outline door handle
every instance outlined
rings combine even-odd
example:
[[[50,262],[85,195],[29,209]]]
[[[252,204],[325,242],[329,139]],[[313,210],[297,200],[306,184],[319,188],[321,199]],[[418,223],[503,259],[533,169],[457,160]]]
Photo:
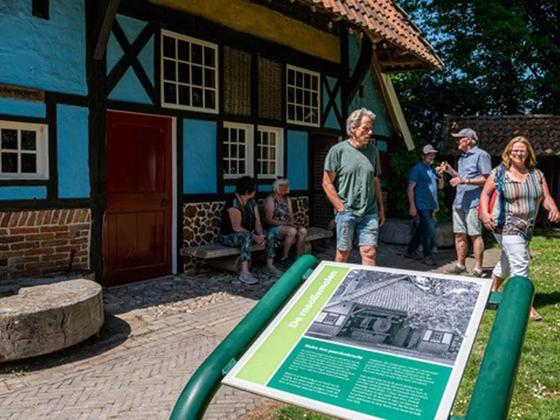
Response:
[[[161,200],[160,205],[161,208],[166,208],[168,204],[168,200],[164,198],[164,199]]]

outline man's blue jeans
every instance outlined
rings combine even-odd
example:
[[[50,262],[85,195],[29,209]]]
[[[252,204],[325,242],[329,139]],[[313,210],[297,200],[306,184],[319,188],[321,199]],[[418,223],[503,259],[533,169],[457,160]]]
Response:
[[[421,242],[422,244],[424,257],[428,257],[432,255],[434,247],[436,246],[436,221],[433,217],[433,210],[417,210],[417,221],[414,222],[418,223],[416,230],[414,229],[413,235],[408,245],[407,252],[411,254],[415,253]]]

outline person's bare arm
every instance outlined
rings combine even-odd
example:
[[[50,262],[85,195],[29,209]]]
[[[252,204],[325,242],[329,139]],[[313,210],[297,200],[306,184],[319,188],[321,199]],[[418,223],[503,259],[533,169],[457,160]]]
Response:
[[[265,201],[264,210],[264,214],[266,223],[269,225],[273,226],[282,225],[283,223],[275,220],[273,219],[274,209],[274,198],[270,197],[268,197]]]
[[[496,221],[494,221],[492,216],[489,212],[488,204],[492,195],[496,188],[496,183],[492,177],[488,177],[485,183],[480,196],[480,214],[481,220],[484,226],[488,229],[493,231],[496,226]]]
[[[482,175],[477,177],[469,179],[464,178],[454,177],[450,180],[450,185],[454,187],[460,184],[469,185],[483,186],[485,183],[488,176]]]
[[[444,188],[444,180],[443,175],[440,175],[437,180],[437,188],[441,190],[442,189]]]
[[[289,217],[288,224],[292,226],[296,226],[295,221],[294,213],[293,212],[292,201],[290,197],[288,197],[288,215]]]
[[[542,183],[544,199],[543,202],[543,206],[548,212],[548,220],[553,223],[559,222],[560,218],[560,213],[554,199],[550,193],[549,188],[547,184],[546,179],[543,178],[543,182]]]
[[[383,198],[380,180],[378,176],[374,177],[374,185],[377,203],[378,209],[378,219],[379,227],[380,227],[384,224],[385,220],[385,214],[384,207]]]
[[[247,230],[241,226],[241,220],[242,216],[240,211],[236,208],[232,207],[228,209],[228,212],[233,231],[241,233],[242,232],[247,232]]]
[[[448,173],[452,178],[454,178],[458,176],[458,172],[448,163],[446,162],[442,162],[445,164],[444,171]]]
[[[414,190],[416,183],[414,182],[409,182],[407,188],[407,195],[409,202],[409,212],[410,216],[414,218],[415,217],[417,216],[417,210],[415,204],[415,195]]]
[[[260,218],[259,210],[257,205],[254,206],[255,226],[255,231],[253,234],[253,240],[254,240],[256,244],[260,245],[264,244],[265,240],[265,238],[263,232],[262,224]]]
[[[322,185],[324,191],[327,197],[337,212],[341,212],[344,211],[344,205],[341,200],[337,193],[336,189],[334,185],[334,182],[336,178],[336,173],[329,171],[324,171]]]
[[[254,206],[255,226],[255,233],[258,235],[263,235],[263,229],[262,224],[260,218],[259,210],[257,205]]]

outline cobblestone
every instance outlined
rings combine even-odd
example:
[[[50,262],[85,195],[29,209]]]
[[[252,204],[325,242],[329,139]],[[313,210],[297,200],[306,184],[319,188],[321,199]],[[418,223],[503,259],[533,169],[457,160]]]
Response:
[[[195,370],[215,347],[255,304],[275,281],[257,269],[256,274],[260,281],[258,286],[246,286],[236,283],[234,275],[222,273],[209,273],[193,276],[173,276],[111,288],[104,290],[106,321],[99,335],[71,348],[49,355],[27,360],[0,365],[0,419],[37,419],[152,419],[167,418],[181,390]],[[246,418],[263,420],[269,418],[269,412],[279,404],[267,399],[227,387],[221,387],[207,411],[205,419],[217,420]],[[380,265],[421,270],[427,268],[419,262],[402,258],[402,247],[382,245],[379,249],[378,261]],[[443,270],[453,262],[454,250],[441,250],[436,257],[438,264],[437,271]],[[335,253],[331,243],[317,254],[320,259],[332,259]],[[359,262],[359,252],[352,252],[350,262]],[[487,258],[487,265],[495,259],[491,251]]]

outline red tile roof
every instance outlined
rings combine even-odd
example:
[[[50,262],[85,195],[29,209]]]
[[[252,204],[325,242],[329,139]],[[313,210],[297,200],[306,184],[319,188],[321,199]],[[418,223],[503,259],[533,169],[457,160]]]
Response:
[[[338,15],[368,32],[375,39],[379,38],[410,53],[420,61],[420,67],[435,69],[443,67],[443,63],[430,46],[423,38],[419,30],[409,19],[405,12],[401,9],[391,0],[302,0],[320,7],[332,14]]]
[[[501,156],[505,146],[510,139],[518,135],[526,136],[531,142],[535,149],[537,156],[560,156],[560,115],[512,115],[510,116],[481,116],[449,117],[444,125],[443,135],[447,145],[447,149],[450,154],[457,154],[453,141],[450,134],[466,127],[474,129],[478,135],[480,147],[484,149],[493,156]]]

